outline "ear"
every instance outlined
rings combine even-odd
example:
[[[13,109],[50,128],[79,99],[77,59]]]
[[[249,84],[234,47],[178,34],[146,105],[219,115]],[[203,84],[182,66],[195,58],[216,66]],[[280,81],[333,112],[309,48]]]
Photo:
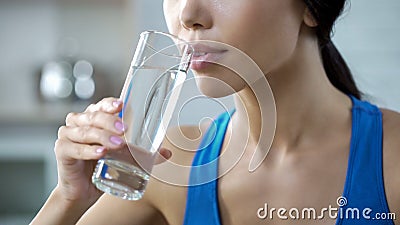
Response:
[[[314,17],[311,13],[309,9],[306,7],[304,11],[303,19],[305,24],[310,27],[314,27],[318,26],[318,24]]]

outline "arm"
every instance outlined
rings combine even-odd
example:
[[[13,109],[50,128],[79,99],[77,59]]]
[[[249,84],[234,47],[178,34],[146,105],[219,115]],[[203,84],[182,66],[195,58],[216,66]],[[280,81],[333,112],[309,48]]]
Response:
[[[125,143],[117,143],[113,142],[111,137],[117,137],[123,140],[123,131],[117,126],[122,120],[116,115],[122,108],[122,103],[114,98],[107,98],[94,105],[90,105],[83,113],[71,113],[67,116],[66,125],[60,128],[54,150],[56,155],[58,171],[58,184],[42,208],[31,223],[32,225],[41,224],[41,225],[74,224],[82,217],[89,208],[96,220],[86,224],[115,224],[115,218],[109,217],[105,217],[107,210],[96,210],[98,206],[91,208],[92,205],[97,202],[100,197],[103,193],[96,189],[90,180],[98,159],[103,158],[107,152],[115,151],[125,147]],[[141,218],[141,214],[155,216],[156,211],[143,200],[133,208],[137,214],[130,211],[127,215],[135,214],[135,217]],[[110,211],[121,217],[125,211],[115,206],[122,205],[118,199],[106,200],[102,199],[99,204],[108,204]],[[166,158],[170,158],[170,152],[165,149],[160,149],[159,153]],[[110,199],[105,196],[104,199]]]
[[[146,199],[145,197],[153,194],[146,191],[146,193],[142,199],[137,201],[129,201],[117,198],[113,196],[105,194],[101,197],[97,203],[86,212],[77,224],[81,225],[84,224],[95,224],[100,225],[119,224],[142,225],[151,225],[155,224],[160,225],[168,225],[161,212]]]
[[[48,224],[58,225],[69,224],[75,224],[78,220],[89,207],[89,205],[84,203],[74,202],[65,200],[65,199],[57,188],[55,188],[39,212],[34,219],[30,224],[32,225],[39,224],[43,225]]]
[[[160,225],[167,224],[162,214],[144,198],[138,201],[130,201],[124,200],[108,195],[104,195],[88,210],[89,205],[85,202],[81,203],[77,202],[68,202],[56,188],[51,194],[45,204],[31,224],[50,224],[54,225],[81,224],[129,224],[148,225],[156,224]],[[147,196],[152,194],[147,192]]]

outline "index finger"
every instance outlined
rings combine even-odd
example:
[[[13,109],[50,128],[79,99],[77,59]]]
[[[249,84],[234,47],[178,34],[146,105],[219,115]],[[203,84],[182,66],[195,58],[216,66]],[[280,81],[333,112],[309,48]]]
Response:
[[[122,106],[123,104],[121,100],[117,98],[109,97],[110,98],[105,98],[98,102],[99,103],[89,105],[85,111],[86,112],[92,112],[101,111],[114,114],[119,112],[122,110]]]

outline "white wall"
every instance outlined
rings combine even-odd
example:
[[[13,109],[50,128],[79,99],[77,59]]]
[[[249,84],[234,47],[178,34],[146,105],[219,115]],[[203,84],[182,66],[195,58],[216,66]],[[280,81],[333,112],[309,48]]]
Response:
[[[342,19],[337,23],[334,39],[353,72],[357,83],[361,90],[368,95],[367,98],[381,106],[400,111],[400,17],[400,1],[396,0],[383,0],[379,1],[367,0],[352,0],[349,8]]]
[[[37,120],[43,112],[45,107],[49,106],[39,101],[38,96],[38,79],[42,66],[49,61],[64,59],[88,60],[94,64],[95,76],[107,81],[106,85],[107,95],[118,95],[129,66],[135,41],[133,37],[137,34],[135,19],[133,12],[133,1],[125,0],[80,0],[1,0],[0,5],[0,97],[0,121],[17,121],[24,117],[31,120]],[[61,120],[67,110],[74,110],[68,108],[60,110],[50,106],[55,113],[60,114],[59,118],[55,117],[55,120]]]
[[[0,4],[0,94],[0,109],[3,109],[18,102],[24,105],[24,108],[31,107],[35,102],[33,86],[34,82],[34,71],[38,69],[38,65],[44,62],[53,56],[53,47],[56,42],[56,34],[54,30],[56,27],[55,21],[56,15],[55,4],[48,2],[45,4],[38,4],[34,2],[27,1],[23,3],[10,1],[1,1]],[[45,37],[45,42],[42,41]]]

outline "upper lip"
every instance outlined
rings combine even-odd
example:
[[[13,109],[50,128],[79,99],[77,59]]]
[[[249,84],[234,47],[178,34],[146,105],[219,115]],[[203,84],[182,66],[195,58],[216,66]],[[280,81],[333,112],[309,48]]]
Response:
[[[193,44],[192,46],[194,51],[193,56],[196,57],[197,57],[212,53],[221,53],[225,51],[227,51],[226,50],[214,47],[207,44]]]

